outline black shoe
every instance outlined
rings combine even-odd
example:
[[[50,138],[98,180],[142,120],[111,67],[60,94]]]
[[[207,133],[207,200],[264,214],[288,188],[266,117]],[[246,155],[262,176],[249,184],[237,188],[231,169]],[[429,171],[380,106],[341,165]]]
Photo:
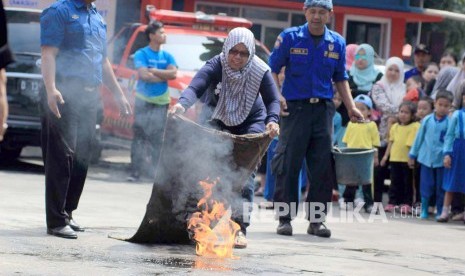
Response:
[[[72,230],[80,232],[84,232],[85,230],[86,229],[82,227],[75,222],[74,219],[70,218],[72,219],[70,219],[66,221],[67,225],[69,225],[72,229]]]
[[[310,223],[308,229],[307,228],[307,233],[311,235],[315,235],[319,237],[323,237],[328,238],[331,236],[331,231],[328,229],[326,227],[323,223]]]
[[[59,237],[70,239],[77,239],[77,235],[75,231],[68,225],[64,226],[63,226],[52,228],[47,228],[47,234],[52,235]]]
[[[277,234],[280,235],[292,236],[292,234],[293,230],[291,225],[289,221],[280,221],[280,222],[277,228]]]

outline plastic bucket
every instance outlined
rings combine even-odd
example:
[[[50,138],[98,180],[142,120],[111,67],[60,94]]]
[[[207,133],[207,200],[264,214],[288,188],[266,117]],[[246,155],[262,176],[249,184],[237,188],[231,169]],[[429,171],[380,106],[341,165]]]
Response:
[[[371,184],[373,180],[373,166],[375,149],[342,148],[332,150],[335,161],[336,179],[338,184],[349,185],[349,186],[358,185]]]

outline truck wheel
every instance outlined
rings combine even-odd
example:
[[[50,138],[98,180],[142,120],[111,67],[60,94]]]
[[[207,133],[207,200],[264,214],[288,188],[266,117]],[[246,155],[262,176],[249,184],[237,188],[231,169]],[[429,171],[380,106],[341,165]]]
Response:
[[[22,147],[18,148],[9,148],[1,147],[0,150],[0,160],[3,160],[8,161],[17,159],[20,155],[22,150]]]

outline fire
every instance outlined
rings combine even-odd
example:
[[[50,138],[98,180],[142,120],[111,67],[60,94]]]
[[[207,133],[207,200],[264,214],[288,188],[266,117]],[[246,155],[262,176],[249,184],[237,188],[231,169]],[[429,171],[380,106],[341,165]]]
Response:
[[[188,221],[188,230],[193,234],[193,238],[196,242],[196,254],[200,256],[228,258],[233,257],[233,251],[234,241],[237,231],[241,228],[238,224],[231,220],[231,208],[225,209],[224,204],[211,198],[213,193],[212,189],[217,183],[217,181],[209,182],[207,180],[198,182],[204,191],[204,196],[199,200],[197,207],[202,211],[198,212],[195,212]]]

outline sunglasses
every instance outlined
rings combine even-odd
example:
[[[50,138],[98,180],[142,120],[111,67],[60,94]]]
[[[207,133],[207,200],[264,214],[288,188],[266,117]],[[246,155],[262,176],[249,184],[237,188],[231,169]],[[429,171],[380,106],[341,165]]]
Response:
[[[231,49],[229,52],[229,55],[235,56],[238,55],[242,58],[248,58],[250,54],[248,53],[250,52],[244,51],[240,51],[235,49]]]
[[[363,54],[356,54],[355,57],[356,60],[363,59],[367,60],[367,55],[365,54],[361,55]]]

